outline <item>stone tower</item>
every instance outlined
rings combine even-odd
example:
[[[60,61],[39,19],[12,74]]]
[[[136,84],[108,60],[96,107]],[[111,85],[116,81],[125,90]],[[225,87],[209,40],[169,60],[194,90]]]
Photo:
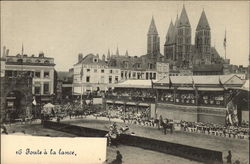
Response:
[[[179,20],[178,18],[177,27],[177,38],[176,42],[177,48],[177,60],[182,62],[189,62],[190,58],[191,50],[191,27],[187,14],[184,4],[183,7]]]
[[[151,22],[148,32],[147,37],[147,53],[150,57],[154,58],[158,58],[157,57],[160,52],[160,39],[158,35],[157,29],[155,23],[153,16]]]
[[[210,27],[204,10],[203,10],[196,29],[195,38],[195,45],[196,51],[198,54],[198,56],[201,61],[201,63],[206,64],[210,64],[211,62],[211,57],[210,53],[211,45],[211,38]]]
[[[171,19],[171,23],[170,23],[166,37],[166,40],[164,46],[164,55],[166,59],[169,59],[174,60],[175,48],[175,28]]]

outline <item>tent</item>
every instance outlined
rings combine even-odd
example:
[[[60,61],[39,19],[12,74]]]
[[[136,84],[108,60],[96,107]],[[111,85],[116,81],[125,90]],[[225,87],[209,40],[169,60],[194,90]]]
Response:
[[[53,111],[55,106],[53,104],[49,103],[45,104],[43,107],[43,111],[42,112],[47,114],[51,114],[52,113],[52,109]]]

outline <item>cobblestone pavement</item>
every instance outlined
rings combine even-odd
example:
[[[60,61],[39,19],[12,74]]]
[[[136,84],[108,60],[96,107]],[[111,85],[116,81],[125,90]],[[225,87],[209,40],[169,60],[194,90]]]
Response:
[[[203,134],[192,133],[186,132],[176,132],[173,134],[169,134],[165,135],[159,130],[155,127],[146,127],[132,124],[128,123],[124,123],[120,120],[113,120],[112,119],[110,123],[106,118],[96,118],[88,116],[87,118],[83,118],[71,119],[67,118],[61,122],[63,122],[86,127],[108,130],[109,125],[114,121],[118,122],[118,126],[124,126],[128,125],[130,129],[129,132],[134,132],[136,135],[151,138],[172,142],[177,143],[188,145],[195,146],[208,149],[215,150],[223,152],[223,158],[225,159],[227,155],[228,150],[231,150],[232,154],[232,161],[239,160],[243,163],[249,164],[249,140],[236,139],[232,138],[228,138]]]
[[[115,159],[116,155],[116,151],[119,150],[121,153],[123,157],[123,163],[126,164],[154,164],[152,163],[159,164],[177,164],[175,163],[182,164],[199,164],[199,162],[189,160],[175,156],[157,152],[129,146],[119,145],[118,148],[114,147],[108,147],[107,150],[107,163],[108,163]],[[75,135],[63,132],[53,130],[44,128],[39,124],[16,124],[11,126],[7,125],[8,132],[11,133],[15,130],[15,133],[19,133],[23,131],[27,134],[38,136],[62,137],[77,137]]]

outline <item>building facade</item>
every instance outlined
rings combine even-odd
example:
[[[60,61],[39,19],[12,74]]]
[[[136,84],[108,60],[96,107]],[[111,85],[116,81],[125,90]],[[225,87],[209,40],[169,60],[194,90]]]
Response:
[[[10,77],[17,77],[23,74],[25,74],[31,77],[32,77],[32,93],[35,97],[37,102],[47,102],[52,101],[52,97],[54,93],[54,66],[55,66],[53,58],[45,57],[43,52],[38,54],[40,55],[36,56],[32,55],[33,56],[28,56],[25,54],[18,54],[15,56],[6,56],[5,71],[5,76]]]

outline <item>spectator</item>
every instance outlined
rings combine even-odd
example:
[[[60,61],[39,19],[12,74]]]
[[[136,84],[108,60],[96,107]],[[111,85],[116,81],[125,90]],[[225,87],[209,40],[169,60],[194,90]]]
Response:
[[[227,163],[231,164],[232,162],[232,155],[230,150],[229,149],[227,159]]]

